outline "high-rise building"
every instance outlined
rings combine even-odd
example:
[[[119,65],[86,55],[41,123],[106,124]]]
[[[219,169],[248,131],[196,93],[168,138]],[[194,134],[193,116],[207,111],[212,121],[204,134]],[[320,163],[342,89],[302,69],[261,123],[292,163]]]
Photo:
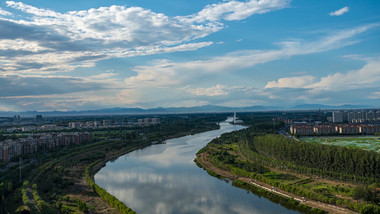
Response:
[[[332,114],[332,118],[334,123],[367,123],[367,122],[371,123],[375,122],[376,123],[380,122],[380,111],[362,110],[358,111],[351,110],[353,111],[333,111]]]
[[[343,116],[344,112],[336,111],[334,112],[333,113],[333,123],[342,123],[343,121]]]
[[[42,115],[36,115],[36,122],[38,123],[42,123],[43,121]]]

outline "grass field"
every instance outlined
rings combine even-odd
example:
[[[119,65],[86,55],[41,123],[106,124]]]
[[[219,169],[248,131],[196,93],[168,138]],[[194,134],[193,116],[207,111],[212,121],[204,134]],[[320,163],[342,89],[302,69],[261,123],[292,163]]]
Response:
[[[303,137],[300,139],[306,142],[312,142],[324,144],[328,145],[332,145],[349,147],[362,148],[360,149],[370,150],[378,152],[380,152],[380,138],[379,136],[375,137],[364,136],[364,137],[359,136],[351,137],[338,137],[331,136],[327,137]]]

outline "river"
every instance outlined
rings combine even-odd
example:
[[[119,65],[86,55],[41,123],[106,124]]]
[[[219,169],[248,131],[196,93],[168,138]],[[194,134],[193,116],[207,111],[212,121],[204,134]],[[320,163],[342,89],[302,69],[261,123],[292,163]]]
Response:
[[[208,175],[206,171],[200,168],[193,162],[196,152],[206,145],[208,142],[224,133],[245,128],[244,126],[236,125],[232,125],[226,122],[222,122],[220,130],[215,130],[168,140],[166,144],[156,144],[127,154],[120,157],[114,161],[107,163],[94,177],[96,183],[140,214],[195,214],[200,213],[215,214],[248,213],[267,214],[271,213],[275,214],[282,213],[299,213],[296,211],[290,210],[265,198],[257,196],[245,190],[238,188],[232,186],[230,182],[213,177]]]

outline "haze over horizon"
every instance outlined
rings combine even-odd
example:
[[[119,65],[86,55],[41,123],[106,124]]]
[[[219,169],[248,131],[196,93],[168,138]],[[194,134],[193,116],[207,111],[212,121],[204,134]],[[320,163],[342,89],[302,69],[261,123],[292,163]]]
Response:
[[[77,0],[59,1],[1,1],[0,6],[0,111],[58,111],[97,109],[119,107],[131,108],[180,107],[211,105],[236,107],[257,105],[272,106],[291,106],[305,104],[344,105],[342,104],[380,106],[380,2],[368,0],[358,1],[327,1],[253,0],[241,1],[229,0],[139,1],[124,0],[94,1]]]

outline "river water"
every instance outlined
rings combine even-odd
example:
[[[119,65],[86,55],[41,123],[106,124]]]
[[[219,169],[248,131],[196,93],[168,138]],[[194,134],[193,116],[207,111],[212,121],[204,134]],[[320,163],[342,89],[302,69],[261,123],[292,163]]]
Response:
[[[199,213],[216,214],[249,213],[265,214],[270,213],[276,214],[281,213],[299,213],[296,211],[290,210],[265,198],[257,196],[242,189],[233,187],[230,182],[213,177],[208,175],[206,171],[198,167],[194,162],[195,154],[210,141],[224,133],[246,128],[238,125],[232,125],[226,122],[223,122],[220,129],[168,140],[166,144],[159,144],[140,149],[119,157],[117,160],[107,163],[94,177],[96,183],[140,214],[195,214]]]

